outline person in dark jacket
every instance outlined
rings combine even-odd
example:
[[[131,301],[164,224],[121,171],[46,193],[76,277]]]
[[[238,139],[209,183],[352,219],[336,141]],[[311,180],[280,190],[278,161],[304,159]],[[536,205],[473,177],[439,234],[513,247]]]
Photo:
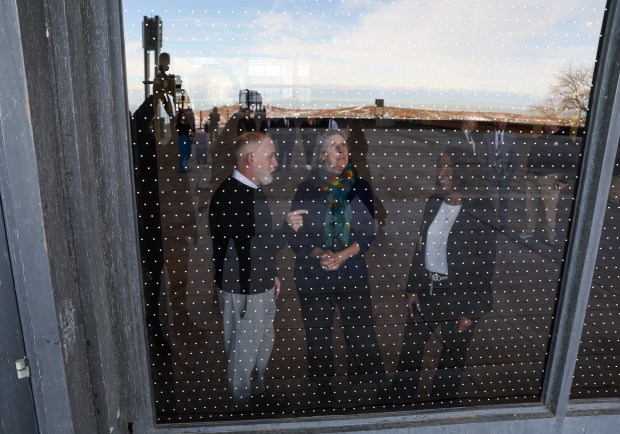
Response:
[[[208,124],[204,131],[208,131],[209,138],[209,142],[213,145],[218,137],[219,131],[219,124],[221,117],[217,107],[215,105],[210,113],[208,119]]]
[[[286,233],[277,234],[272,227],[272,215],[261,186],[271,183],[277,163],[275,144],[269,136],[256,132],[242,134],[235,141],[236,167],[231,176],[222,182],[213,195],[209,205],[209,225],[212,237],[215,278],[223,319],[225,352],[228,356],[228,384],[236,410],[248,409],[251,397],[265,395],[265,372],[273,348],[275,336],[273,324],[276,311],[276,303],[280,289],[280,281],[277,275],[276,254],[286,240]],[[291,231],[287,225],[282,228]]]
[[[404,331],[404,338],[396,374],[391,385],[400,393],[391,396],[411,401],[416,396],[420,378],[420,373],[426,342],[440,328],[443,347],[433,382],[432,399],[448,400],[457,398],[467,351],[479,319],[491,310],[493,297],[491,285],[494,269],[496,246],[496,232],[493,226],[495,212],[489,199],[485,198],[486,189],[480,176],[479,165],[472,152],[461,148],[449,148],[439,159],[437,183],[439,191],[427,200],[418,241],[411,264],[404,299],[409,315]]]
[[[238,135],[240,135],[246,132],[252,132],[257,131],[256,122],[255,124],[255,119],[251,117],[251,111],[248,107],[243,110],[243,116],[238,121],[237,125],[237,129]]]
[[[194,128],[187,118],[186,112],[179,112],[176,124],[176,128],[178,136],[177,143],[178,141],[179,165],[179,172],[184,174],[187,170],[189,165],[189,160],[191,156],[191,142],[193,138]]]
[[[346,346],[346,357],[350,382],[369,382],[382,383],[385,375],[381,350],[377,340],[373,316],[368,271],[364,255],[375,238],[373,216],[372,191],[368,182],[357,177],[350,163],[345,137],[339,131],[329,130],[322,135],[313,172],[310,179],[299,186],[294,197],[292,210],[287,220],[296,233],[288,239],[289,245],[296,255],[294,271],[294,279],[300,300],[302,318],[305,328],[310,379],[319,385],[319,399],[329,401],[332,395],[331,380],[335,374],[332,344],[332,332],[336,307],[340,312]]]

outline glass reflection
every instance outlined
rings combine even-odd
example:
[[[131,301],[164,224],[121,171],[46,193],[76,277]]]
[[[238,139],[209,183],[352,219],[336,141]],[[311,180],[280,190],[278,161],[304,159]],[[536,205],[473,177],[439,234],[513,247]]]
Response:
[[[620,397],[620,375],[618,365],[620,354],[620,331],[618,327],[620,316],[620,292],[618,284],[618,252],[620,248],[619,228],[617,222],[620,214],[620,153],[617,152],[612,177],[596,264],[576,366],[571,391],[571,399],[578,399]]]
[[[231,161],[239,112],[230,117],[213,149],[211,164],[198,164],[193,154],[186,174],[177,173],[178,154],[174,129],[165,128],[154,149],[157,162],[146,159],[144,146],[153,146],[153,136],[142,146],[139,168],[158,167],[157,173],[141,172],[138,195],[145,210],[140,215],[144,241],[145,288],[158,416],[160,421],[214,420],[369,411],[439,406],[538,400],[575,184],[574,177],[567,177],[567,187],[556,192],[556,244],[547,244],[544,230],[526,240],[519,237],[527,228],[528,156],[538,143],[546,143],[553,163],[570,169],[542,130],[543,126],[506,123],[504,140],[514,145],[512,176],[504,174],[499,184],[495,156],[481,150],[495,147],[497,121],[479,119],[474,135],[480,147],[475,156],[461,138],[460,121],[397,120],[393,128],[375,128],[376,119],[336,120],[341,126],[337,154],[349,149],[350,137],[358,137],[360,128],[368,144],[365,166],[372,170],[372,187],[364,180],[363,193],[351,202],[350,242],[353,238],[365,246],[359,265],[350,257],[343,262],[361,274],[361,281],[347,274],[342,283],[321,267],[321,260],[310,255],[315,243],[325,250],[325,199],[312,180],[315,166],[308,170],[302,131],[293,126],[287,133],[294,138],[290,169],[274,170],[272,183],[263,187],[276,230],[291,229],[286,214],[301,208],[311,213],[302,215],[303,229],[288,238],[288,244],[276,257],[282,287],[274,322],[274,348],[263,378],[271,400],[237,413],[227,381],[225,324],[214,280],[213,249],[210,240],[215,231],[205,216],[214,191],[232,172],[235,164]],[[462,186],[464,201],[447,239],[446,255],[435,255],[448,269],[429,269],[419,247],[446,196],[444,181],[437,183],[438,177]],[[160,208],[162,242],[158,248],[153,213]],[[417,290],[421,313],[414,302],[403,304],[403,293]],[[160,195],[149,195],[148,176],[155,176]],[[561,141],[579,152],[579,145],[559,130]],[[385,210],[383,225],[378,221],[374,204],[380,202]],[[313,150],[313,161],[321,162],[320,145]],[[497,208],[504,206],[505,221],[500,220]],[[324,129],[315,128],[319,141]],[[547,221],[539,214],[540,227]],[[309,119],[318,126],[322,119]],[[429,271],[440,277],[434,282]],[[297,126],[309,120],[296,119]]]
[[[422,19],[406,4],[354,6],[345,14],[317,14],[315,2],[301,2],[303,14],[280,15],[271,2],[257,2],[289,26],[279,27],[246,4],[248,18],[240,21],[233,6],[211,22],[210,12],[189,14],[193,20],[181,34],[178,26],[165,27],[164,48],[172,52],[165,74],[145,101],[129,70],[134,160],[146,313],[157,421],[167,423],[307,416],[539,401],[551,326],[576,185],[587,85],[538,103],[563,61],[563,50],[543,50],[524,39],[513,40],[531,15],[539,25],[531,37],[547,34],[582,34],[573,60],[593,65],[603,1],[578,7],[593,35],[568,25],[578,22],[569,6],[544,23],[537,8],[489,4],[483,11],[446,10],[429,1],[424,7],[436,20]],[[234,141],[244,133],[258,131],[270,135],[277,150],[273,170],[262,174],[260,203],[216,195],[240,164]],[[276,269],[281,288],[275,307],[250,309],[270,315],[247,319],[248,301],[240,308],[237,293],[222,285],[243,286],[240,270]],[[236,231],[221,245],[214,243],[228,225],[244,231],[249,244],[235,252],[238,259],[249,252],[249,261],[235,268],[224,266],[218,255],[239,244]],[[231,17],[256,38],[253,50],[224,24]],[[178,48],[204,32],[203,21],[211,23],[208,48]],[[182,99],[162,95],[172,91],[172,72],[183,75],[186,89],[179,89]],[[281,250],[258,253],[255,241],[277,242]],[[304,29],[324,29],[325,40],[294,32]],[[239,353],[254,354],[253,361],[233,364]],[[180,11],[163,18],[163,22],[189,19]],[[208,218],[214,202],[220,202],[220,218]],[[463,44],[488,48],[463,55]],[[577,371],[580,391],[592,384]],[[600,354],[599,338],[584,355]],[[605,283],[600,292],[607,298],[613,285]],[[559,39],[544,44],[562,46],[572,43]],[[596,323],[596,333],[615,336]],[[257,337],[258,324],[266,325],[266,334]],[[367,102],[382,97],[380,109]],[[266,346],[250,351],[264,337]],[[518,50],[501,50],[487,41]],[[275,291],[275,279],[263,289]],[[291,58],[281,59],[283,45]],[[240,213],[252,219],[238,223]]]

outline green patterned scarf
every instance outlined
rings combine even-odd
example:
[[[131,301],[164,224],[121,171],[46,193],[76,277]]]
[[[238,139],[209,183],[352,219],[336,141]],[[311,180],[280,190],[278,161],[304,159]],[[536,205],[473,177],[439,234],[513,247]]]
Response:
[[[348,164],[340,175],[335,175],[326,171],[323,165],[319,166],[316,177],[317,182],[320,188],[328,193],[327,199],[329,206],[325,217],[324,234],[324,245],[335,253],[344,249],[348,246],[350,237],[350,227],[352,212],[348,197],[351,189],[355,181],[355,175],[352,165]]]

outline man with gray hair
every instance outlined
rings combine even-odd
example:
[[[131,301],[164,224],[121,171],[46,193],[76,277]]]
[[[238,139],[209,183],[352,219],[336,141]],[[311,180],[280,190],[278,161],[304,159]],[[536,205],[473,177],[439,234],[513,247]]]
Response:
[[[274,344],[275,335],[273,326],[280,287],[280,281],[277,275],[276,254],[283,245],[285,236],[272,230],[272,214],[261,186],[271,183],[274,171],[278,165],[275,144],[268,135],[257,132],[241,134],[235,141],[236,167],[231,176],[222,182],[213,195],[209,207],[209,224],[212,238],[215,279],[223,322],[225,349],[228,359],[228,385],[236,411],[248,410],[251,396],[265,396],[265,372]]]

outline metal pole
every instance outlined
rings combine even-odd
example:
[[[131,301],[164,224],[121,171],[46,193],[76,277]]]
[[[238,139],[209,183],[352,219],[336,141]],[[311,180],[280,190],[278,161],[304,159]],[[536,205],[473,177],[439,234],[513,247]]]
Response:
[[[144,84],[145,88],[144,90],[145,94],[144,95],[144,99],[147,99],[150,94],[148,81],[149,83],[149,69],[150,57],[149,52],[145,47],[144,52],[144,75],[145,73],[144,80]]]

